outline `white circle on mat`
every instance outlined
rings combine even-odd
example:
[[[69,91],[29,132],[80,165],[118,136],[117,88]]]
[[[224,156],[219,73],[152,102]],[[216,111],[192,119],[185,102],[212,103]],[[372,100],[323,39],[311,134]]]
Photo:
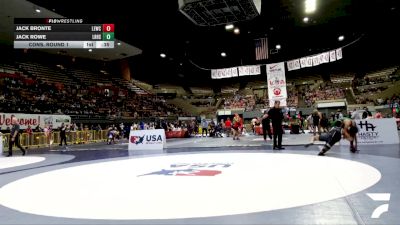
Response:
[[[22,156],[24,157],[18,156],[14,156],[12,157],[1,157],[0,160],[0,169],[10,168],[20,166],[31,164],[43,161],[46,159],[44,157],[28,156]]]
[[[128,159],[83,165],[46,172],[18,180],[3,186],[0,190],[0,202],[3,206],[23,212],[40,215],[58,217],[89,219],[131,220],[142,219],[170,219],[208,217],[260,212],[302,206],[343,197],[363,190],[377,183],[381,177],[380,171],[368,165],[358,162],[336,158],[294,154],[252,153],[210,153],[202,154],[175,155]]]

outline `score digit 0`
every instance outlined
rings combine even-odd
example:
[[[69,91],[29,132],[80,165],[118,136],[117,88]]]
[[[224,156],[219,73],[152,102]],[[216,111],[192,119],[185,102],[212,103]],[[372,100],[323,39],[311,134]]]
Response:
[[[102,35],[102,40],[105,41],[114,41],[114,33],[109,33],[103,32]]]
[[[105,32],[114,32],[114,24],[103,24],[102,29],[103,27],[102,31]]]

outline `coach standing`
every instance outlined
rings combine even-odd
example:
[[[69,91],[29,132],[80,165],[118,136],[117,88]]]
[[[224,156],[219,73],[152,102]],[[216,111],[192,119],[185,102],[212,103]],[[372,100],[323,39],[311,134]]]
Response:
[[[273,148],[275,150],[280,150],[284,149],[282,146],[282,137],[283,131],[282,127],[283,115],[282,111],[280,107],[280,101],[275,101],[274,105],[275,106],[268,111],[269,118],[270,118],[272,122],[273,132],[273,137],[274,141]]]
[[[270,126],[270,118],[268,114],[268,112],[266,109],[262,118],[261,124],[262,122],[262,129],[264,140],[265,141],[267,141],[267,134],[268,136],[272,141],[272,138]]]

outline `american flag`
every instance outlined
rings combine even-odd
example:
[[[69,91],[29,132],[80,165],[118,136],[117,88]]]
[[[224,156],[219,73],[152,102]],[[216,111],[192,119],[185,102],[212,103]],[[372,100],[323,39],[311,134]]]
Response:
[[[268,59],[269,55],[268,47],[268,43],[267,38],[260,38],[255,40],[255,50],[256,60],[261,60]]]

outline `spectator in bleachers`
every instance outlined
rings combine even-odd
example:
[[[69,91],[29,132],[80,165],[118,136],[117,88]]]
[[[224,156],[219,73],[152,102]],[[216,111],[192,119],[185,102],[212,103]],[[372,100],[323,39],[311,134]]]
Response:
[[[134,93],[129,93],[122,98],[112,93],[119,93],[117,88],[112,92],[110,87],[109,95],[104,96],[104,88],[96,85],[85,87],[79,85],[65,84],[61,85],[53,83],[44,82],[39,79],[33,80],[29,80],[21,75],[0,74],[0,82],[1,86],[6,86],[1,93],[0,98],[0,111],[7,112],[40,113],[78,115],[98,115],[103,116],[107,115],[112,118],[120,117],[125,114],[129,116],[140,117],[161,116],[176,115],[180,116],[185,115],[183,111],[174,106],[169,105],[160,97],[155,98],[151,95],[145,96],[140,96]]]

